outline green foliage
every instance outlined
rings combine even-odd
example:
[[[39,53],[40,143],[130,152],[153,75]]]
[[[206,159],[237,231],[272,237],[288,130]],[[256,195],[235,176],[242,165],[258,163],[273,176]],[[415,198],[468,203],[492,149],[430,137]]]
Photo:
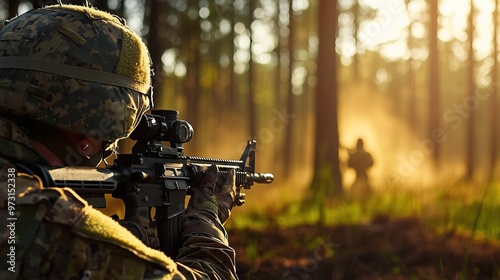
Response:
[[[407,190],[380,192],[376,193],[364,203],[346,198],[333,199],[324,201],[321,207],[303,207],[304,202],[300,201],[292,203],[281,209],[272,209],[248,212],[233,217],[227,225],[228,227],[245,228],[264,228],[270,226],[291,227],[306,224],[317,224],[321,218],[323,225],[364,223],[376,216],[385,215],[392,217],[399,217],[418,216],[427,224],[440,231],[447,231],[452,230],[470,234],[472,238],[500,239],[500,221],[497,217],[500,212],[500,184],[493,184],[475,190],[472,186],[454,186],[448,190],[437,188],[421,191]],[[469,188],[465,193],[461,193],[462,189]]]
[[[261,211],[255,210],[257,211],[253,211],[246,213],[238,213],[238,216],[231,219],[225,224],[226,228],[255,228],[255,229],[268,227],[271,223],[272,217]]]
[[[246,251],[245,249],[246,254],[246,258],[251,261],[253,261],[258,257],[257,242],[257,236],[253,235],[247,235],[246,239],[245,237],[246,243]]]
[[[438,229],[447,230],[455,230],[468,232],[475,236],[496,239],[500,239],[500,223],[497,218],[500,210],[500,202],[498,199],[500,192],[498,184],[486,185],[483,189],[476,190],[476,193],[482,193],[484,195],[467,200],[465,199],[444,197],[442,196],[437,199],[436,203],[441,206],[442,211],[431,217],[427,220]]]

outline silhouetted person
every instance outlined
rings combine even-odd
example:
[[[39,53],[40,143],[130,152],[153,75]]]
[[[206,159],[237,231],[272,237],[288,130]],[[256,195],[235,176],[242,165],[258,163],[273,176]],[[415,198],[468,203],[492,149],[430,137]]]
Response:
[[[355,150],[349,150],[348,167],[353,168],[356,173],[356,177],[354,182],[350,189],[351,196],[356,199],[361,199],[363,200],[369,197],[371,193],[371,189],[368,176],[367,171],[374,164],[372,156],[364,150],[363,141],[360,137],[357,141]]]

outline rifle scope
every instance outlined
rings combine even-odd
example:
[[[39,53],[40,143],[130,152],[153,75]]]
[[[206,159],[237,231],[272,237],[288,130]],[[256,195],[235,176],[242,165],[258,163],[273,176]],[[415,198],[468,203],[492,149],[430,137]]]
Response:
[[[174,110],[153,110],[151,115],[144,115],[141,119],[137,127],[130,136],[131,139],[136,140],[153,140],[168,141],[174,143],[184,143],[189,142],[192,138],[194,131],[191,125],[186,121],[178,119],[179,112]]]

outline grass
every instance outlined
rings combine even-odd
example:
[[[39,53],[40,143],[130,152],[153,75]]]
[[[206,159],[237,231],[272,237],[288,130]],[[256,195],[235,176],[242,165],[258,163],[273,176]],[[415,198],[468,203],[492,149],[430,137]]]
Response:
[[[485,185],[464,197],[458,196],[447,197],[446,195],[439,196],[436,202],[441,206],[441,213],[437,212],[436,215],[429,215],[424,220],[438,229],[454,229],[460,231],[464,231],[480,238],[484,237],[490,239],[500,239],[500,220],[497,218],[500,210],[500,193],[498,184]]]
[[[383,214],[398,217],[414,215],[419,211],[419,205],[414,200],[410,193],[383,193],[372,196],[366,203],[345,199],[338,199],[323,204],[320,212],[320,207],[305,207],[301,201],[292,202],[280,209],[272,209],[248,211],[242,215],[233,216],[228,223],[226,227],[245,228],[264,228],[270,226],[290,227],[305,224],[317,224],[322,219],[322,223],[326,225],[357,223],[367,222],[371,217]],[[321,211],[324,215],[322,218]]]
[[[498,216],[500,212],[500,182],[482,185],[458,184],[448,187],[436,187],[423,190],[394,189],[376,193],[364,202],[343,198],[333,198],[325,199],[321,205],[310,205],[304,206],[302,201],[296,201],[288,204],[284,207],[270,208],[244,212],[243,215],[234,215],[227,225],[228,229],[239,228],[291,227],[307,224],[315,225],[319,223],[326,225],[367,223],[376,216],[382,215],[394,218],[401,217],[419,217],[421,221],[439,232],[445,232],[449,231],[462,234],[469,239],[469,245],[465,249],[463,259],[459,260],[458,271],[454,270],[453,279],[467,279],[468,276],[480,273],[480,268],[472,264],[472,257],[469,261],[469,252],[473,241],[479,239],[500,240],[500,220]],[[407,266],[399,256],[391,254],[392,270],[388,272],[396,277],[406,274],[409,278],[400,279],[446,279],[450,267],[457,267],[454,263],[440,256],[436,260],[435,270],[421,271],[417,273],[430,273],[426,277],[414,275],[415,270]],[[316,248],[325,242],[320,236],[302,245],[310,248]],[[247,252],[249,259],[255,259],[256,255],[255,248],[250,248]],[[492,259],[492,265],[497,268],[495,274],[500,280],[500,271],[496,262]],[[256,241],[251,239],[248,246],[255,246]],[[332,249],[329,255],[334,255],[336,250]]]
[[[253,211],[248,211],[237,216],[233,216],[227,224],[227,228],[264,228],[270,226],[290,227],[303,224],[316,224],[321,222],[326,225],[353,223],[365,223],[375,216],[380,215],[386,215],[392,217],[400,217],[415,216],[420,217],[423,222],[440,231],[451,230],[468,233],[479,238],[500,239],[500,220],[498,216],[500,212],[500,185],[496,183],[482,186],[458,185],[447,188],[438,187],[421,191],[409,190],[395,190],[376,193],[363,203],[359,201],[346,199],[332,199],[316,207],[305,207],[301,201],[295,201],[279,209],[260,209]]]

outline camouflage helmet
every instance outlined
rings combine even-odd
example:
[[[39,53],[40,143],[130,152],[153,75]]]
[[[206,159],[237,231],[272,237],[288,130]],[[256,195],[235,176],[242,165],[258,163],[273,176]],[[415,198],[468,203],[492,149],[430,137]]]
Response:
[[[43,124],[106,141],[128,137],[142,116],[152,105],[150,67],[151,62],[148,51],[141,38],[128,28],[121,19],[110,14],[90,7],[71,5],[54,5],[30,11],[6,22],[4,27],[0,30],[0,113],[38,121]]]

